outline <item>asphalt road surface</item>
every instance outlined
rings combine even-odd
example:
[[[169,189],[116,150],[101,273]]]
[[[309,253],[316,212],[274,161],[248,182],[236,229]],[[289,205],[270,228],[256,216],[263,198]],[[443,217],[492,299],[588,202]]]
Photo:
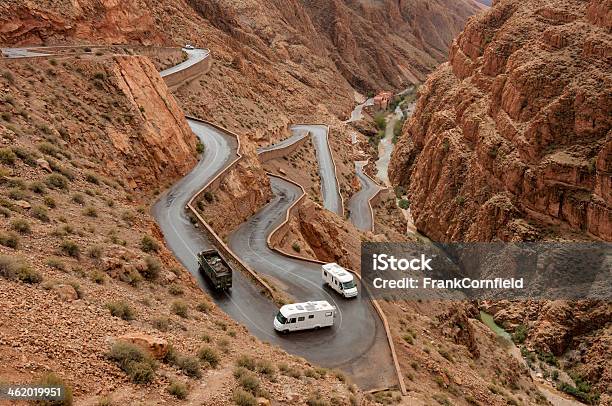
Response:
[[[347,120],[344,122],[348,123],[358,121],[362,119],[363,117],[362,112],[364,107],[367,106],[371,106],[375,103],[373,98],[369,98],[363,103],[359,104],[355,107],[351,113],[351,117]]]
[[[343,210],[342,203],[336,178],[335,168],[331,152],[327,142],[328,132],[327,126],[321,125],[300,124],[291,126],[291,129],[295,136],[296,132],[302,133],[304,130],[311,132],[313,144],[314,145],[319,166],[319,173],[321,180],[321,185],[323,200],[323,204],[324,208],[337,214],[343,217]]]
[[[208,57],[210,53],[208,49],[190,49],[182,48],[182,50],[188,54],[188,58],[186,60],[179,64],[164,70],[159,73],[163,77],[168,75],[182,70],[187,68],[200,61]]]
[[[301,332],[278,336],[282,347],[313,362],[326,367],[340,368],[349,374],[358,385],[366,390],[396,385],[397,381],[383,325],[370,302],[358,284],[360,295],[353,299],[345,299],[327,287],[323,287],[321,276],[321,265],[284,256],[270,249],[266,242],[266,236],[279,224],[283,221],[288,207],[303,194],[301,189],[291,183],[276,177],[270,177],[274,199],[229,236],[229,245],[232,250],[240,255],[241,259],[262,275],[287,292],[297,301],[326,300],[339,310],[333,327],[316,331]],[[271,318],[267,323],[272,327]]]
[[[359,191],[353,195],[349,201],[349,219],[359,230],[372,230],[373,224],[372,211],[370,210],[369,199],[373,197],[381,188],[369,177],[364,172],[364,167],[367,163],[367,161],[357,161],[355,164],[356,175],[359,180],[361,187]]]

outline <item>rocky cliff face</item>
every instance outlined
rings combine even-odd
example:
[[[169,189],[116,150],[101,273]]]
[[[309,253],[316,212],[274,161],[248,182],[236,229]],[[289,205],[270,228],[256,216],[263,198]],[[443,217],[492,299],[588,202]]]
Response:
[[[435,240],[529,240],[565,237],[576,239],[596,238],[612,241],[612,135],[611,131],[612,81],[610,58],[612,50],[610,1],[525,1],[501,0],[492,9],[473,18],[452,46],[450,60],[435,71],[422,88],[415,113],[405,128],[391,161],[390,174],[393,183],[408,190],[417,227]]]
[[[168,38],[159,30],[149,12],[147,3],[143,0],[116,0],[70,1],[66,0],[54,1],[23,1],[7,0],[0,5],[0,43],[9,44],[21,44],[64,43],[67,38],[81,42],[96,43],[118,43],[137,42],[145,45],[163,43]]]

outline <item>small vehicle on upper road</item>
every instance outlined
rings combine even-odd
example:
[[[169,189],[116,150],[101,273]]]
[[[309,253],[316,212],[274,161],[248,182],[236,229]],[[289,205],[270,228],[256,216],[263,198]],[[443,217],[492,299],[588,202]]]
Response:
[[[231,288],[232,284],[232,270],[225,259],[220,254],[216,249],[210,249],[199,252],[198,255],[199,270],[206,275],[216,290],[227,290]]]
[[[335,263],[330,263],[322,265],[322,276],[323,282],[329,285],[334,290],[342,295],[346,298],[357,297],[358,292],[353,274],[349,271]]]
[[[192,50],[196,48],[194,46],[190,44],[186,44],[184,47],[185,49]]]
[[[311,302],[289,304],[281,307],[274,320],[274,329],[282,333],[286,333],[293,331],[312,329],[318,329],[324,327],[328,327],[333,326],[336,308],[325,301],[309,301]]]

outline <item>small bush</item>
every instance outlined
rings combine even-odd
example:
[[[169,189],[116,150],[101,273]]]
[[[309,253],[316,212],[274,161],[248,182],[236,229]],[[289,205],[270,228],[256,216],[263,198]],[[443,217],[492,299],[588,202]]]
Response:
[[[154,252],[158,252],[160,248],[160,247],[156,240],[151,237],[147,235],[146,235],[142,238],[141,243],[141,250],[147,253]]]
[[[143,277],[148,280],[153,280],[157,279],[161,270],[162,266],[160,261],[156,258],[149,256],[145,257],[145,268],[142,270],[140,272]]]
[[[91,275],[91,279],[94,283],[99,284],[101,285],[105,283],[106,279],[106,275],[102,272],[97,270],[94,270]]]
[[[60,246],[61,252],[65,255],[78,259],[80,258],[80,248],[75,242],[68,240],[64,240]]]
[[[257,406],[257,401],[254,395],[238,387],[234,392],[233,397],[234,402],[239,406]]]
[[[175,363],[176,366],[186,375],[190,377],[197,378],[201,378],[201,371],[199,362],[197,358],[189,356],[179,356]]]
[[[512,339],[515,343],[520,344],[524,343],[527,337],[528,331],[528,327],[522,324],[518,326],[517,326],[513,334],[512,335]]]
[[[255,359],[249,356],[245,355],[241,355],[241,356],[237,358],[236,362],[235,362],[237,366],[246,368],[247,369],[253,371],[255,371],[257,364]]]
[[[6,148],[0,148],[0,163],[7,165],[13,165],[16,161],[17,157],[15,153],[10,149]]]
[[[239,385],[246,390],[254,394],[255,394],[260,385],[260,381],[254,373],[246,372],[241,375],[238,379]]]
[[[196,151],[198,154],[202,154],[205,150],[205,147],[203,143],[198,139],[196,141]]]
[[[0,245],[11,248],[16,249],[18,248],[20,239],[18,235],[12,232],[9,232],[5,234],[0,234]]]
[[[98,185],[100,184],[100,179],[95,174],[91,173],[87,173],[85,176],[85,180],[93,184]]]
[[[3,277],[7,279],[17,279],[23,282],[32,284],[41,282],[42,278],[39,273],[31,269],[27,263],[22,259],[0,254],[0,277]]]
[[[43,387],[61,387],[62,391],[63,399],[54,401],[43,401],[35,402],[35,404],[45,405],[52,406],[71,406],[73,403],[73,395],[72,390],[60,377],[53,373],[48,373],[40,378],[35,384],[35,385]]]
[[[204,313],[209,313],[212,309],[213,308],[211,304],[207,302],[203,301],[199,303],[198,304],[196,307],[197,310]]]
[[[36,181],[29,184],[29,189],[33,192],[41,195],[46,193],[46,187],[43,182],[38,181]]]
[[[20,188],[13,188],[8,191],[8,197],[13,200],[27,200],[29,196],[28,193]]]
[[[135,215],[130,211],[127,211],[127,210],[123,212],[121,216],[122,220],[131,225],[134,223],[135,219]]]
[[[61,159],[61,152],[57,147],[52,144],[48,142],[43,142],[38,145],[38,150],[44,154],[49,155],[57,159]]]
[[[178,382],[172,382],[168,388],[168,392],[173,396],[178,399],[183,400],[187,398],[188,393],[188,389],[186,385],[182,383]]]
[[[56,201],[50,196],[45,196],[45,197],[43,200],[43,201],[47,207],[52,208],[56,208],[57,206]]]
[[[301,250],[301,249],[300,245],[296,242],[295,242],[292,244],[292,248],[294,251],[299,253]]]
[[[217,367],[220,361],[220,357],[216,351],[212,348],[207,346],[201,348],[198,352],[198,356],[200,360],[204,363],[208,364],[210,367],[215,368]]]
[[[98,217],[98,213],[95,207],[91,206],[87,206],[83,211],[83,214],[86,216],[94,218],[96,218]]]
[[[153,327],[160,331],[165,332],[169,330],[170,324],[170,319],[166,317],[162,317],[164,318],[157,318],[152,321],[152,323]]]
[[[11,222],[11,228],[21,234],[27,234],[31,233],[31,228],[28,222],[24,219],[16,219]]]
[[[36,158],[34,154],[27,150],[19,147],[12,147],[11,149],[14,154],[21,160],[26,164],[31,167],[36,167],[37,165]]]
[[[43,222],[50,222],[50,217],[49,219],[47,208],[41,205],[37,205],[32,208],[32,216],[37,219]]]
[[[141,384],[151,383],[155,377],[156,363],[147,352],[138,346],[133,344],[122,342],[116,342],[112,347],[108,357],[117,364],[130,378],[134,383]]]
[[[179,285],[175,283],[172,283],[168,288],[169,293],[172,295],[176,296],[183,295],[184,291],[182,287]]]
[[[181,300],[177,300],[172,303],[171,308],[172,313],[173,313],[183,318],[188,318],[188,308],[187,304],[183,301]]]
[[[53,269],[56,269],[62,271],[66,271],[66,266],[64,262],[60,259],[55,257],[52,257],[48,259],[47,258],[46,265]]]
[[[87,253],[88,256],[93,259],[99,259],[102,257],[103,253],[103,247],[99,245],[95,245],[88,248]]]
[[[66,177],[60,174],[59,174],[54,173],[47,176],[45,182],[46,183],[48,187],[56,189],[67,190],[69,181]]]
[[[276,372],[276,369],[270,360],[259,360],[257,364],[257,371],[262,374],[267,376],[270,378],[274,376]]]
[[[112,316],[118,317],[124,320],[129,321],[135,319],[135,313],[133,309],[127,303],[122,301],[112,302],[107,304],[106,306],[109,310]]]
[[[330,406],[330,403],[323,399],[320,394],[316,393],[315,394],[311,394],[307,400],[306,401],[306,405],[309,406]]]
[[[401,209],[406,210],[410,207],[410,202],[406,199],[401,199],[398,204],[398,205]]]
[[[75,193],[72,197],[72,201],[77,204],[82,205],[86,204],[85,203],[85,198],[82,194],[78,193]]]

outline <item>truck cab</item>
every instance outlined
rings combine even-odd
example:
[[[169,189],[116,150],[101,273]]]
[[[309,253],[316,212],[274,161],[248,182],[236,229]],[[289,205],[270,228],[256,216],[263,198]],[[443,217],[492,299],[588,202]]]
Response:
[[[346,298],[357,297],[358,292],[354,277],[352,273],[339,265],[335,263],[330,263],[322,265],[322,276],[323,282],[329,285],[334,290]]]
[[[303,303],[296,303],[282,306],[274,319],[274,327],[276,331],[283,333],[300,330],[315,329],[333,326],[336,308],[325,301],[311,301]]]

